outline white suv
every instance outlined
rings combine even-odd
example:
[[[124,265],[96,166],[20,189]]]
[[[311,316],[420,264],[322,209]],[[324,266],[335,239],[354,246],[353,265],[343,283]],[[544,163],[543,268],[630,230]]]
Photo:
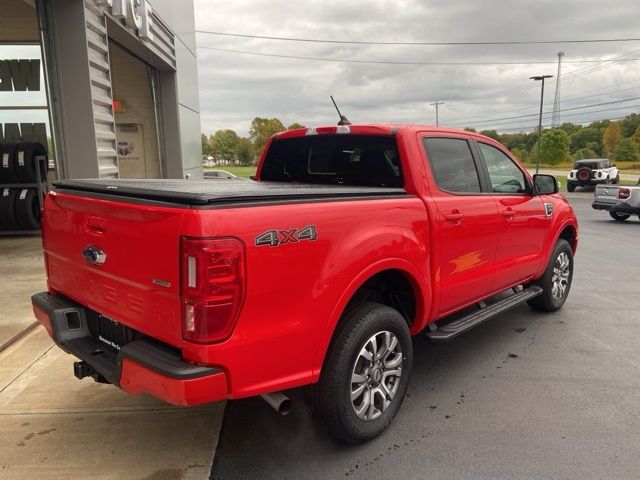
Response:
[[[594,186],[598,184],[619,184],[620,179],[618,168],[607,159],[583,159],[575,162],[572,169],[567,176],[567,190],[572,193],[577,186]]]

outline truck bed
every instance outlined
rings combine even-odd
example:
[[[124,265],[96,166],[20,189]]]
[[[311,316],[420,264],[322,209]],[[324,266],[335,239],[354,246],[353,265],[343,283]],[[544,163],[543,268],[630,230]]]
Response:
[[[54,190],[70,192],[83,192],[120,197],[126,197],[161,202],[175,203],[189,205],[227,205],[265,203],[296,201],[341,199],[371,197],[389,197],[406,195],[405,189],[399,188],[309,184],[281,182],[250,181],[241,179],[235,180],[127,179],[88,179],[84,180],[63,180],[53,182]]]

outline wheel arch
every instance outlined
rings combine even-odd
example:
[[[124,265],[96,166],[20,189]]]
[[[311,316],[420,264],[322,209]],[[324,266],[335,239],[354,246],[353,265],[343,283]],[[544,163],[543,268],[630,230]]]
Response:
[[[373,263],[353,279],[345,290],[334,308],[318,347],[314,360],[313,368],[314,378],[318,378],[327,352],[337,330],[344,313],[352,304],[360,298],[367,299],[360,296],[367,290],[375,290],[375,284],[393,279],[400,279],[400,289],[411,295],[410,299],[405,298],[405,301],[412,301],[413,305],[410,310],[412,314],[409,319],[402,311],[386,302],[377,302],[389,305],[399,311],[408,322],[411,335],[414,335],[423,329],[426,325],[428,310],[431,303],[431,294],[427,287],[426,280],[417,267],[407,260],[396,258],[390,258]]]
[[[560,239],[564,239],[568,242],[571,247],[574,254],[576,253],[577,245],[577,229],[573,224],[568,224],[561,230],[554,244]]]

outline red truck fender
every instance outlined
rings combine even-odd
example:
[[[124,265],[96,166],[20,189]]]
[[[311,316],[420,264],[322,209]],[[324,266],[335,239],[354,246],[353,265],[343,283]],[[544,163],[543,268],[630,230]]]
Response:
[[[570,204],[562,197],[561,201],[557,201],[553,202],[555,209],[553,221],[547,230],[547,238],[545,242],[545,249],[543,253],[543,260],[536,274],[535,278],[542,276],[547,266],[556,244],[560,238],[564,238],[569,242],[574,254],[576,253],[578,242],[578,226],[572,216],[567,214],[567,210],[571,210]]]
[[[424,329],[429,318],[428,314],[431,303],[431,293],[427,286],[427,281],[417,266],[403,258],[386,258],[371,264],[357,275],[343,292],[333,311],[319,342],[313,365],[313,375],[316,381],[319,377],[324,360],[335,330],[346,307],[360,287],[375,275],[388,270],[396,270],[402,272],[407,278],[413,287],[416,300],[416,311],[415,318],[410,328],[410,333],[414,335]]]

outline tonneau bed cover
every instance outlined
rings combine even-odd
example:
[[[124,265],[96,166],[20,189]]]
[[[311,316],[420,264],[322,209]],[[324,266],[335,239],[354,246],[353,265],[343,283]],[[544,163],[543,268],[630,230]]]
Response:
[[[53,181],[54,190],[73,192],[85,192],[191,205],[212,205],[297,200],[355,198],[375,196],[399,196],[407,193],[401,188],[331,185],[254,181],[240,179],[218,180],[147,179],[84,179]]]

